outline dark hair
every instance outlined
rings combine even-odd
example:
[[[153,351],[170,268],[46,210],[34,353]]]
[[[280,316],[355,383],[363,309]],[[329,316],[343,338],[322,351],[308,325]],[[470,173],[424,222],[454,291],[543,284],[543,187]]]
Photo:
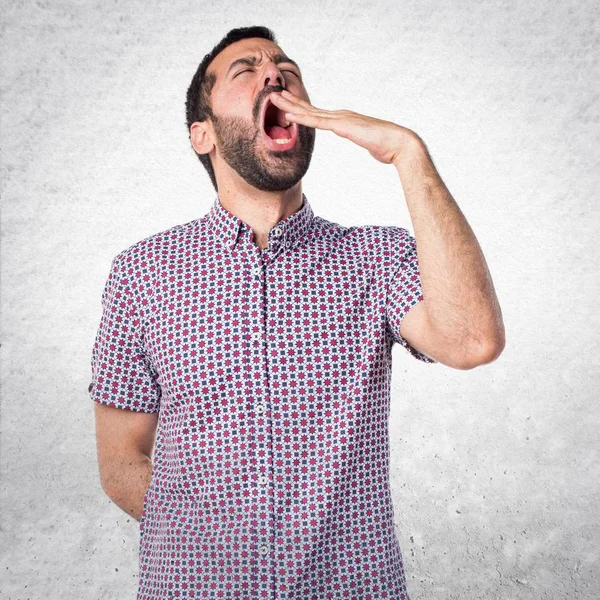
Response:
[[[248,38],[262,38],[267,39],[277,44],[276,37],[271,30],[263,26],[253,26],[231,29],[213,49],[204,57],[192,79],[187,91],[186,102],[186,124],[191,141],[191,125],[197,121],[203,121],[209,117],[213,118],[210,96],[212,90],[216,82],[216,75],[212,73],[206,73],[208,67],[211,62],[223,49],[237,41]],[[209,155],[196,153],[209,175],[214,188],[218,191],[215,173]]]

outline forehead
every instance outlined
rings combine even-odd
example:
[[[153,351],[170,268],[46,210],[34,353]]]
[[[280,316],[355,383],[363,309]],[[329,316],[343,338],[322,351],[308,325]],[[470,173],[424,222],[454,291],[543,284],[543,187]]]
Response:
[[[227,47],[216,56],[211,63],[208,70],[216,74],[217,80],[225,75],[231,63],[238,58],[251,55],[256,55],[261,61],[264,54],[270,56],[277,53],[285,54],[279,46],[269,40],[261,38],[247,38],[235,42]]]

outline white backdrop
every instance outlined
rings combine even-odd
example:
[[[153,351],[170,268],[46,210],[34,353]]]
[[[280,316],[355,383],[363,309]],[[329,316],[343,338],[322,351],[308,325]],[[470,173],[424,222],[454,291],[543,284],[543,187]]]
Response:
[[[235,1],[41,1],[4,2],[2,19],[1,408],[1,578],[6,599],[135,598],[139,525],[111,502],[100,487],[96,456],[93,404],[88,395],[92,344],[101,314],[101,294],[113,256],[139,239],[206,214],[216,193],[189,144],[185,123],[184,94],[201,59],[233,26],[264,25],[273,29],[282,48],[300,64],[313,105],[324,109],[348,109],[395,122],[416,131],[425,141],[441,175],[471,225],[483,249],[504,314],[507,345],[498,361],[469,372],[422,364],[397,345],[394,351],[393,405],[390,419],[392,484],[398,531],[412,599],[593,599],[600,594],[598,502],[599,482],[599,285],[597,241],[599,172],[599,5],[591,0],[519,2],[404,1],[264,2],[243,8]],[[394,223],[414,233],[396,170],[373,159],[367,151],[330,132],[317,131],[315,151],[302,187],[317,215],[345,225]]]

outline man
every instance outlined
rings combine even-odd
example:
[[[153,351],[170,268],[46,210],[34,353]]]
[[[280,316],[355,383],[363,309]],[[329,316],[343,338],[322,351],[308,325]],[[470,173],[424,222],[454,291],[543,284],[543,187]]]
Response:
[[[505,345],[501,313],[482,252],[466,220],[437,173],[423,141],[414,132],[399,125],[348,111],[318,109],[311,104],[299,66],[279,47],[271,31],[261,26],[231,30],[202,62],[189,87],[186,105],[190,141],[218,193],[206,216],[152,235],[115,256],[103,295],[103,314],[93,351],[91,395],[96,402],[98,454],[103,489],[116,504],[140,521],[139,600],[161,600],[169,598],[408,599],[403,562],[395,531],[388,470],[389,444],[387,427],[392,344],[399,343],[419,360],[465,370],[496,360]],[[398,226],[345,227],[316,216],[300,186],[313,152],[316,129],[329,130],[365,148],[376,159],[397,168],[416,235]]]

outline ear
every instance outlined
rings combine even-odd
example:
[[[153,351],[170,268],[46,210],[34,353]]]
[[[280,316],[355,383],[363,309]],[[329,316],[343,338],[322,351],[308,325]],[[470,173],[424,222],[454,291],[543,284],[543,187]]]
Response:
[[[212,129],[209,124],[208,120],[200,122],[194,122],[190,127],[190,140],[195,151],[199,154],[208,154],[213,149],[214,145],[212,138]]]

